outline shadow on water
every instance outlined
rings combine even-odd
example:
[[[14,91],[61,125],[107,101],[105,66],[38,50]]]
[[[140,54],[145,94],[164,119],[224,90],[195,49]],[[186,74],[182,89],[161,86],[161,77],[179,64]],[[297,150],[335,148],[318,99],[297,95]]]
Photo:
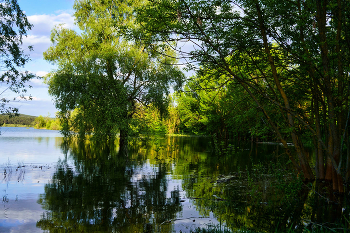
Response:
[[[176,228],[186,215],[185,203],[193,205],[200,216],[216,219],[225,229],[234,232],[245,230],[251,232],[300,232],[320,230],[327,232],[346,232],[349,225],[349,209],[346,196],[341,198],[328,193],[325,183],[304,183],[292,169],[283,155],[283,150],[277,145],[248,144],[232,145],[219,156],[213,154],[209,138],[191,137],[157,137],[146,140],[131,140],[128,157],[119,156],[117,147],[113,145],[87,143],[81,144],[74,141],[69,144],[61,144],[62,150],[65,155],[65,160],[60,160],[51,181],[45,185],[45,192],[38,201],[46,211],[37,223],[37,227],[52,232],[175,232]],[[181,187],[170,187],[169,183],[175,180],[180,180]],[[67,160],[74,160],[74,166],[68,165]],[[199,227],[209,228],[213,225],[207,224]],[[194,222],[199,218],[187,218]]]

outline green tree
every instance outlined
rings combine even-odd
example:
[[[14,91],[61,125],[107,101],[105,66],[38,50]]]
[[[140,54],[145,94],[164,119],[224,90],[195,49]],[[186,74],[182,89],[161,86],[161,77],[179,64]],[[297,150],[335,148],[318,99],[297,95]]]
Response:
[[[227,142],[228,139],[246,139],[262,138],[271,140],[275,139],[269,127],[263,119],[263,116],[245,90],[233,80],[224,75],[217,77],[216,70],[206,71],[206,75],[197,74],[191,78],[184,87],[184,91],[177,94],[177,107],[181,123],[180,127],[182,131],[194,134],[201,134],[212,135],[221,141]],[[275,120],[279,115],[274,115]]]
[[[344,0],[332,1],[302,1],[298,0],[286,1],[260,1],[256,0],[228,1],[156,0],[138,10],[139,21],[145,30],[159,33],[151,39],[158,41],[191,41],[194,46],[192,51],[186,51],[187,58],[200,64],[203,71],[214,69],[240,84],[264,115],[267,122],[285,148],[286,152],[297,171],[302,173],[307,180],[318,179],[331,181],[334,190],[344,193],[343,178],[348,179],[350,175],[350,153],[346,153],[343,142],[348,140],[347,135],[349,99],[350,91],[348,87],[350,46],[348,42],[350,37],[349,22],[350,3]],[[312,139],[316,155],[311,161],[306,157],[304,141]],[[288,138],[292,141],[297,157],[293,156],[287,143]],[[279,111],[282,117],[277,120],[271,116]]]
[[[162,118],[160,113],[158,109],[151,105],[146,107],[142,106],[139,106],[135,115],[133,124],[132,125],[134,129],[133,130],[134,132],[143,134],[156,135],[156,134],[163,135],[167,133],[167,128],[165,124],[164,123],[164,117]]]
[[[50,115],[49,115],[45,117],[44,118],[41,114],[40,116],[36,117],[34,121],[33,122],[34,128],[41,129],[58,130],[62,129],[61,128],[60,119],[56,117],[57,118],[50,118]]]
[[[34,77],[34,75],[27,72],[22,72],[18,69],[22,67],[29,61],[29,57],[24,52],[22,45],[23,36],[27,36],[27,31],[31,29],[32,25],[28,21],[26,16],[20,8],[16,0],[0,0],[0,74],[0,82],[4,84],[5,88],[0,91],[0,97],[5,91],[10,90],[20,95],[21,98],[24,98],[24,95],[27,91],[24,83]],[[16,108],[5,106],[12,100],[4,97],[0,99],[0,114],[4,113],[9,114],[17,113],[18,109]],[[27,49],[32,50],[31,45]]]
[[[94,138],[98,139],[105,138],[114,140],[115,135],[120,131],[120,150],[127,152],[127,140],[130,133],[130,124],[139,105],[147,106],[151,103],[163,112],[166,110],[167,98],[169,91],[169,86],[183,79],[183,74],[177,67],[170,65],[174,62],[173,51],[163,49],[163,55],[152,53],[153,45],[141,43],[136,37],[126,38],[125,31],[132,31],[139,26],[134,22],[133,9],[140,3],[134,1],[126,2],[81,0],[74,3],[76,24],[80,27],[80,33],[57,26],[52,32],[51,39],[53,44],[44,54],[45,59],[57,65],[58,69],[48,75],[49,92],[56,100],[56,107],[60,110],[59,114],[63,121],[63,132],[68,136],[72,128],[77,130],[81,138],[85,137],[86,133],[93,133]],[[73,119],[71,112],[77,108],[78,109]]]
[[[163,119],[163,122],[167,129],[167,133],[170,134],[174,134],[179,133],[179,129],[180,121],[179,114],[176,101],[175,100],[175,94],[172,94],[170,104],[168,108],[168,113],[166,117],[166,118]]]
[[[42,115],[38,116],[36,119],[35,117],[34,126],[35,128],[40,129],[45,128],[49,119],[47,118],[45,118]]]
[[[5,114],[1,114],[0,117],[0,125],[7,124],[21,125],[25,125],[29,126],[33,125],[33,123],[36,117],[27,115],[20,114],[17,116],[9,115]]]

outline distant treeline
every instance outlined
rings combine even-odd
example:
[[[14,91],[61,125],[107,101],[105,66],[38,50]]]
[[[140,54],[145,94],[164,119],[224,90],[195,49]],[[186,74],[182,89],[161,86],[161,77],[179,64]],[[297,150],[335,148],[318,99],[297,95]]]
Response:
[[[30,126],[39,129],[45,129],[58,130],[61,128],[59,123],[59,119],[55,118],[51,118],[48,116],[45,117],[40,115],[41,116],[35,117],[37,116],[32,116],[21,114],[17,116],[11,116],[3,114],[1,114],[0,117],[0,126],[8,125],[15,126]]]
[[[6,124],[24,125],[33,126],[36,118],[35,116],[32,116],[21,114],[18,116],[11,116],[2,114],[1,116],[0,114],[0,126]]]

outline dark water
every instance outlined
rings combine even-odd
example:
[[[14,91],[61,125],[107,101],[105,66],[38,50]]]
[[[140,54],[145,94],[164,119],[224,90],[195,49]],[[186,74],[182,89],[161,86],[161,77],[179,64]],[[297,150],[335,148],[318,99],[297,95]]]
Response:
[[[304,184],[293,174],[289,164],[284,159],[283,152],[278,145],[257,144],[246,144],[230,146],[218,156],[213,156],[210,138],[201,137],[158,137],[145,140],[136,139],[131,142],[128,158],[118,156],[118,147],[109,145],[96,145],[90,142],[82,145],[74,141],[68,144],[64,143],[59,133],[55,131],[3,127],[0,139],[0,169],[2,206],[0,210],[0,232],[190,232],[200,228],[212,228],[236,231],[242,229],[269,232],[279,229],[305,229],[316,224],[335,229],[339,226],[332,223],[349,216],[346,207],[339,205],[337,200],[326,197],[318,199],[322,192],[316,189],[314,184]],[[322,209],[318,209],[314,206],[326,206]]]

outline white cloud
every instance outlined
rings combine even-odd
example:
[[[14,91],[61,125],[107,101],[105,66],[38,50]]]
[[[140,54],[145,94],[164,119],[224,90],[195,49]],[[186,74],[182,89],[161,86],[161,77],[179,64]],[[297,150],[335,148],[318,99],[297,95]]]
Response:
[[[34,78],[32,79],[26,84],[36,88],[43,88],[41,87],[47,88],[47,84],[45,84],[43,79]]]
[[[49,37],[45,36],[29,35],[23,39],[23,42],[26,43],[34,45],[37,44],[44,44],[42,43],[50,44],[51,42]]]
[[[75,30],[79,29],[74,24],[74,18],[72,15],[72,10],[68,11],[57,11],[53,14],[27,15],[29,22],[35,26],[28,32],[28,36],[23,38],[23,47],[25,51],[30,57],[31,61],[27,64],[24,70],[28,70],[40,77],[45,76],[50,70],[55,69],[55,66],[43,60],[43,52],[47,50],[51,44],[50,37],[51,31],[56,25],[63,24],[63,27]],[[3,93],[2,92],[7,86],[2,82],[0,82],[0,97],[12,100],[15,98],[17,99],[8,103],[7,107],[17,107],[21,113],[37,116],[40,115],[47,115],[48,111],[53,117],[57,110],[54,105],[52,98],[48,93],[48,84],[43,83],[44,79],[36,78],[26,82],[26,86],[30,85],[33,88],[27,88],[28,91],[26,95],[32,94],[33,101],[27,101],[23,99],[20,100],[16,98],[18,94],[8,90]],[[26,48],[32,44],[34,51],[31,52]]]
[[[57,25],[62,24],[62,27],[74,29],[78,29],[74,24],[74,18],[71,13],[64,12],[60,12],[56,15],[53,14],[49,15],[32,15],[27,17],[30,23],[34,25],[31,31],[28,32],[28,36],[23,39],[23,45],[25,49],[29,46],[33,46],[34,51],[29,52],[31,59],[42,59],[43,52],[47,50],[51,44],[50,38],[51,30]]]
[[[33,46],[34,50],[35,51],[30,51],[29,54],[31,59],[35,59],[40,58],[40,60],[43,56],[43,52],[47,50],[51,44],[49,36],[42,36],[30,35],[23,39],[23,43],[25,47],[32,46]]]
[[[36,75],[42,77],[48,74],[48,72],[44,71],[38,71],[37,70]]]
[[[40,36],[49,36],[53,27],[59,24],[64,24],[64,27],[69,28],[73,28],[75,27],[74,22],[74,17],[69,13],[65,12],[61,12],[57,15],[35,15],[29,16],[27,17],[29,22],[34,25],[34,26],[30,32],[30,34],[32,34]]]

